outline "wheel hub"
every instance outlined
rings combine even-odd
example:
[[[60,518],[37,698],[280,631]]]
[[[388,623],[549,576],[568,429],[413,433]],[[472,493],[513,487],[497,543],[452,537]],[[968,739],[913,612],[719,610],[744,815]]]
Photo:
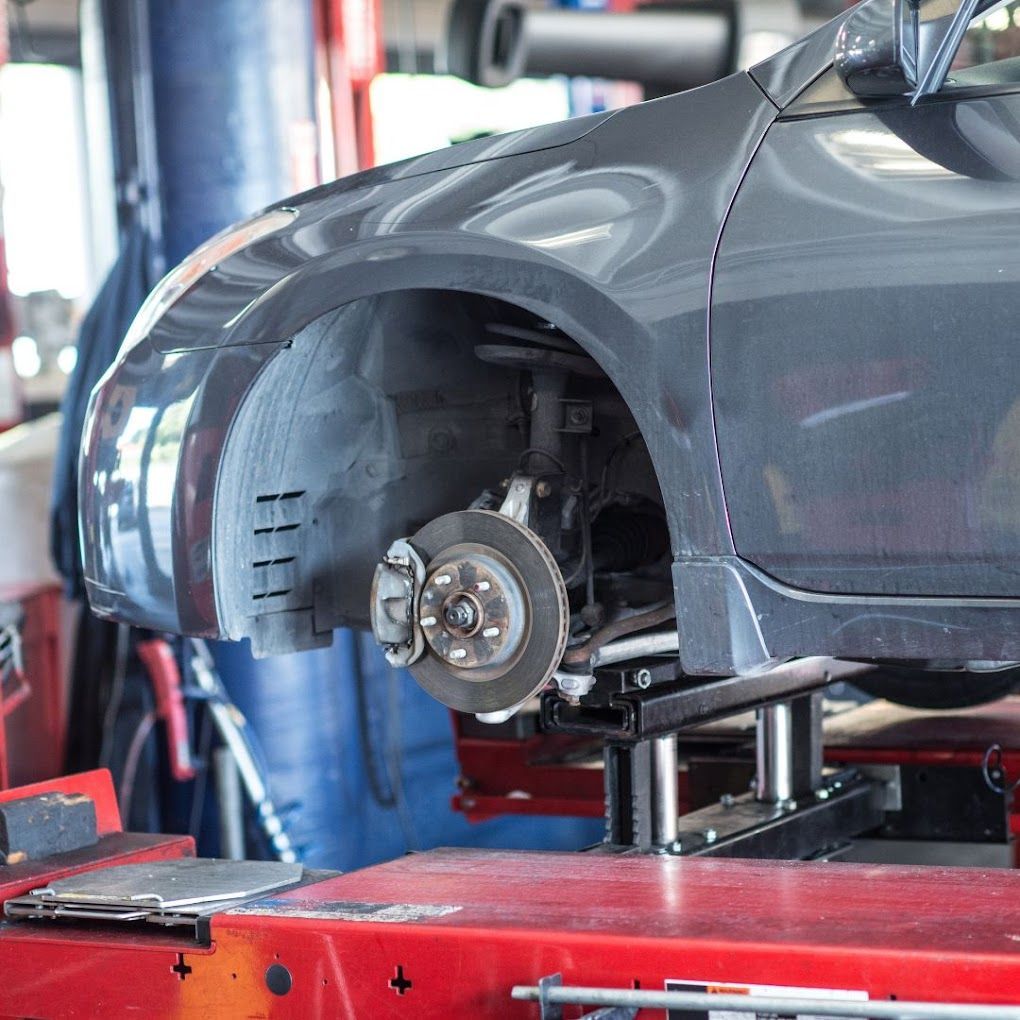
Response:
[[[448,549],[429,567],[419,606],[419,623],[428,645],[440,659],[461,670],[504,664],[518,652],[527,629],[527,599],[520,580],[513,568],[496,550],[466,544]]]

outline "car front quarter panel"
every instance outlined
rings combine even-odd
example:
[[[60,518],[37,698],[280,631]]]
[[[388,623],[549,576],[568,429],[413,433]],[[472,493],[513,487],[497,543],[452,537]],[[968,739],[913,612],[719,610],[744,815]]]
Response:
[[[219,636],[211,562],[212,505],[221,452],[235,411],[252,380],[281,345],[265,345],[162,355],[143,341],[106,375],[91,395],[79,472],[79,497],[85,577],[90,604],[97,615],[148,628],[213,637]]]

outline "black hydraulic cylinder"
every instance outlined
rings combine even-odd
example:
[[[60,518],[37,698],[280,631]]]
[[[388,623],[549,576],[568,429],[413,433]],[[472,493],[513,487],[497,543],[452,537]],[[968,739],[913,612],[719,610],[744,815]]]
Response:
[[[703,85],[729,74],[732,57],[732,20],[724,11],[679,11],[620,13],[547,9],[529,10],[523,24],[524,74],[531,76],[562,74],[590,76],[662,85],[674,91]]]
[[[713,82],[734,70],[737,33],[736,7],[654,7],[627,13],[528,8],[519,0],[454,0],[447,27],[445,62],[448,72],[485,87],[501,87],[522,76],[577,75],[639,82],[649,94],[675,92]]]

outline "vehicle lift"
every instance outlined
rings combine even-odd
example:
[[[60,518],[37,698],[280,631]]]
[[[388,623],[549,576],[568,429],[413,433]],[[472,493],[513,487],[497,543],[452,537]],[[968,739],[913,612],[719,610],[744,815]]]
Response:
[[[606,840],[585,853],[434,850],[343,875],[277,862],[196,861],[190,837],[122,833],[110,776],[102,770],[0,793],[0,900],[0,1015],[46,1017],[79,1015],[439,1016],[602,1017],[665,1016],[679,1020],[729,1020],[734,1017],[1020,1018],[1020,870],[871,863],[914,831],[916,806],[944,803],[946,817],[963,814],[982,842],[1010,847],[1011,798],[1004,766],[1017,747],[973,761],[946,752],[943,763],[966,774],[966,781],[938,785],[939,798],[918,801],[908,767],[927,767],[914,749],[899,758],[849,745],[837,765],[823,748],[822,694],[828,684],[854,677],[864,666],[820,658],[798,660],[745,677],[708,680],[680,675],[675,657],[655,656],[606,668],[589,697],[570,700],[547,690],[537,713],[544,740],[602,742]],[[756,714],[755,788],[678,815],[678,735],[753,710]]]

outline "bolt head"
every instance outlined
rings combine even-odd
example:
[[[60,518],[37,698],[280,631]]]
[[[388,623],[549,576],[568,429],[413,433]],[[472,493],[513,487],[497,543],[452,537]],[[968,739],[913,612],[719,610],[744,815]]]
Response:
[[[635,684],[641,689],[646,689],[650,686],[652,679],[651,671],[646,668],[640,668],[635,675]]]
[[[548,482],[543,480],[537,483],[535,490],[536,495],[540,498],[545,498],[551,493],[551,486]]]

